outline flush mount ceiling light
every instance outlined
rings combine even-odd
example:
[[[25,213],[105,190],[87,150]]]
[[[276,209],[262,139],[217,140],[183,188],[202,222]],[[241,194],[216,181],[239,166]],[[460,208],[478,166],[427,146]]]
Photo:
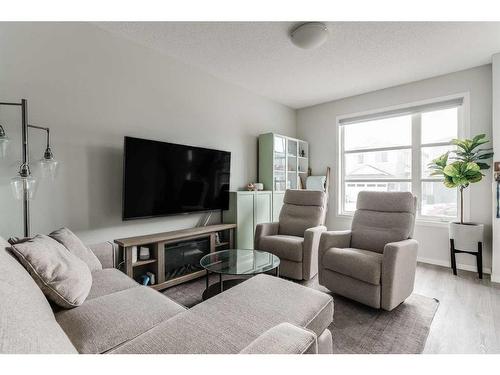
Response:
[[[327,39],[329,34],[327,26],[325,24],[318,22],[309,22],[300,25],[293,29],[290,34],[290,39],[297,47],[305,49],[311,49],[316,48],[323,44]]]

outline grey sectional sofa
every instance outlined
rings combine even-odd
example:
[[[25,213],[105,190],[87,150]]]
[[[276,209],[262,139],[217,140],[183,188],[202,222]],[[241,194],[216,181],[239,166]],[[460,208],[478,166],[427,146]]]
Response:
[[[0,237],[0,353],[125,353],[129,354],[158,353],[332,353],[332,337],[328,328],[333,318],[333,301],[329,295],[269,275],[259,275],[190,309],[184,307],[151,288],[141,286],[114,267],[113,244],[107,243],[91,247],[104,267],[92,273],[92,288],[86,300],[81,306],[70,309],[62,309],[51,306],[38,286],[18,261],[10,253],[8,243]]]

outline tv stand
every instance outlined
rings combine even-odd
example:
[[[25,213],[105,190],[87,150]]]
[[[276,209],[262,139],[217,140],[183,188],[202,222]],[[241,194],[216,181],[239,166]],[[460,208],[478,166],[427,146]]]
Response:
[[[199,258],[206,254],[221,250],[234,248],[234,236],[235,224],[219,224],[213,225],[133,237],[113,240],[119,247],[123,266],[122,271],[136,280],[148,272],[155,274],[156,282],[151,287],[157,290],[161,290],[206,275],[206,271],[199,266]],[[132,262],[132,250],[135,245],[138,249],[142,246],[150,249],[150,258],[146,260],[139,260]],[[220,241],[216,242],[217,234]]]

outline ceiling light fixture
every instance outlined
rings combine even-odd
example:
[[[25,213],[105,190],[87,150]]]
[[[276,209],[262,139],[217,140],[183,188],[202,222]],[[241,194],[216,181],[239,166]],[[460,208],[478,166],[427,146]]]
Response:
[[[311,49],[316,48],[323,44],[327,39],[329,34],[327,26],[323,23],[319,22],[310,22],[301,24],[292,30],[290,34],[290,38],[294,45],[300,48],[307,49]]]

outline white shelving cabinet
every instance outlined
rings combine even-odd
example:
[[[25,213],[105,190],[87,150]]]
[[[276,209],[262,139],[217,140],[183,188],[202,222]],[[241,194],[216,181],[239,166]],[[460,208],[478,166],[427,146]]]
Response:
[[[288,189],[298,189],[304,186],[309,166],[309,147],[307,142],[297,139],[273,133],[267,133],[259,136],[259,182],[264,183],[264,189],[273,191],[273,221],[277,221],[283,201],[284,192]]]

